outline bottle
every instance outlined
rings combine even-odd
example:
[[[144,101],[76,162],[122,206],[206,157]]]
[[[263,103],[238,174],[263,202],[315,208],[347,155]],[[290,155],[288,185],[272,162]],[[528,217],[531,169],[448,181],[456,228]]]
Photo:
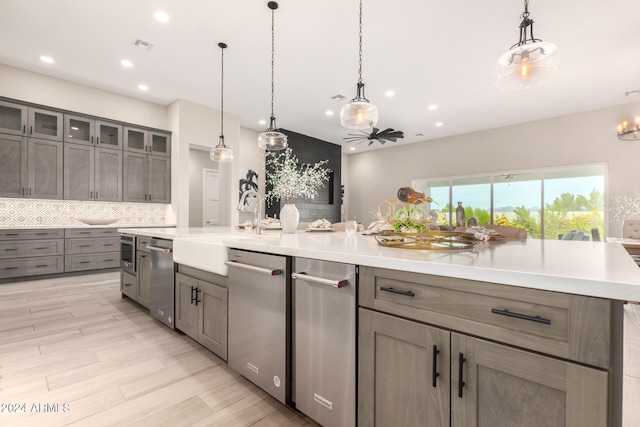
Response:
[[[399,200],[405,202],[409,203],[413,203],[420,199],[425,198],[425,194],[417,191],[410,187],[401,187],[398,191],[397,196]]]
[[[458,202],[458,205],[456,209],[456,226],[460,227],[464,227],[465,225],[465,211],[463,205],[462,207],[462,202]]]

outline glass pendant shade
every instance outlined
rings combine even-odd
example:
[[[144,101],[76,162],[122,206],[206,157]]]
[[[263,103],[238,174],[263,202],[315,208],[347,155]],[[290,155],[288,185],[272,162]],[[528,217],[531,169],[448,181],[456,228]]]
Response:
[[[515,90],[531,88],[545,83],[553,79],[558,75],[559,65],[559,56],[558,49],[553,43],[539,41],[517,45],[501,56],[496,63],[495,80],[495,85],[499,88],[505,90]]]
[[[343,106],[340,113],[340,122],[343,127],[354,129],[368,129],[373,127],[377,124],[378,118],[378,110],[375,105],[365,100],[354,99],[349,103]]]
[[[224,163],[232,162],[234,157],[233,156],[233,150],[224,144],[224,136],[220,136],[220,140],[219,144],[215,147],[211,149],[210,154],[210,159],[215,162]]]
[[[281,150],[287,147],[287,136],[284,134],[274,129],[268,129],[261,133],[258,138],[258,144],[259,148],[264,149],[271,151],[276,151]]]

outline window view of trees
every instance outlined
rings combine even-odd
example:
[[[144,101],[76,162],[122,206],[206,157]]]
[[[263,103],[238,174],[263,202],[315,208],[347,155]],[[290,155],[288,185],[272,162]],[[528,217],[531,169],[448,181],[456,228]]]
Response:
[[[545,170],[514,174],[513,173],[487,176],[414,181],[413,186],[420,191],[424,191],[440,204],[442,215],[440,225],[455,225],[455,209],[459,200],[465,208],[465,219],[476,218],[478,225],[493,224],[520,227],[525,228],[530,238],[557,239],[569,230],[581,231],[589,235],[592,228],[598,228],[604,235],[604,177],[605,169],[603,165],[592,165],[559,169]]]

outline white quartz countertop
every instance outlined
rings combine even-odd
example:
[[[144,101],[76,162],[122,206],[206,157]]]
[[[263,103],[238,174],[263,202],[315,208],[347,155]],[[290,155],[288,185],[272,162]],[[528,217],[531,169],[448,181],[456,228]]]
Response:
[[[374,237],[361,235],[348,236],[343,232],[308,232],[300,231],[295,234],[285,234],[275,231],[267,231],[261,236],[229,228],[207,228],[135,229],[122,230],[129,233],[168,238],[215,235],[232,235],[223,243],[228,247],[284,255],[304,257],[353,264],[490,282],[515,286],[628,301],[640,301],[640,270],[621,244],[605,242],[543,240],[480,242],[471,250],[439,251],[390,248],[379,246]]]
[[[104,228],[133,228],[148,227],[148,229],[154,229],[151,227],[175,227],[175,225],[166,224],[162,225],[120,224],[96,225],[88,225],[83,224],[79,225],[59,225],[55,226],[51,225],[35,225],[13,226],[1,226],[0,229],[22,230],[35,229],[66,229],[87,228],[91,229]]]

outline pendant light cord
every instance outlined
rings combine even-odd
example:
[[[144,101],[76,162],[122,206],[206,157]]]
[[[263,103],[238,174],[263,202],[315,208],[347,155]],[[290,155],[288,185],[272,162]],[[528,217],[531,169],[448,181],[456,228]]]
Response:
[[[272,13],[272,25],[271,29],[272,35],[271,40],[272,44],[271,53],[271,120],[272,122],[270,126],[271,127],[273,126],[274,116],[274,62],[275,40],[275,27],[274,23],[275,19],[275,9],[271,9]]]
[[[224,133],[223,129],[224,119],[223,113],[224,109],[224,48],[221,48],[221,137],[224,137]]]
[[[359,73],[358,83],[362,83],[362,29],[363,25],[362,24],[362,0],[360,0],[359,11],[359,66],[358,75]]]

